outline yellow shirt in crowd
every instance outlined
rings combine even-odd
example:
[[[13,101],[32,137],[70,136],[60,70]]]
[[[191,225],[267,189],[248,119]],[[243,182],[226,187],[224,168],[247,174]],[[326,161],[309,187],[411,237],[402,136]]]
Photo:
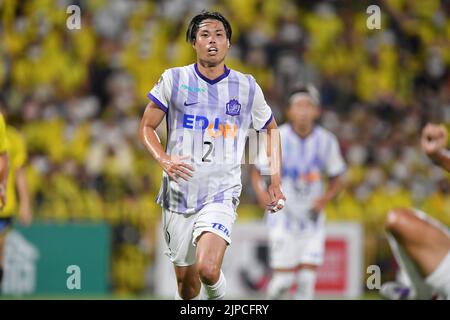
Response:
[[[7,126],[6,129],[7,149],[9,161],[9,167],[8,180],[6,194],[6,204],[2,211],[0,211],[0,217],[9,217],[14,215],[16,211],[17,207],[17,199],[15,186],[16,180],[16,170],[23,166],[26,160],[27,156],[26,144],[25,144],[24,140],[18,131],[14,128],[10,126]]]
[[[7,151],[7,141],[5,124],[3,116],[0,113],[0,153],[8,152]]]

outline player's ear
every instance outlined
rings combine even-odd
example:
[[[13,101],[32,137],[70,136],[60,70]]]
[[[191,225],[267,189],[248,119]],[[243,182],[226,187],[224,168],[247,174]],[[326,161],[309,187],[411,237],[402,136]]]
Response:
[[[228,38],[227,43],[227,47],[230,48],[231,44],[230,45],[230,41]]]
[[[290,104],[289,103],[286,109],[285,114],[287,120],[292,120],[292,105]]]
[[[320,118],[322,112],[322,108],[318,105],[316,105],[315,108],[315,119],[316,121],[319,117]]]

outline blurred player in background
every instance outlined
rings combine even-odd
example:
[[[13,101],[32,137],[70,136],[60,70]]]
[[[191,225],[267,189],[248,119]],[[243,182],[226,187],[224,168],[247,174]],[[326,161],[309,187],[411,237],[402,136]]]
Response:
[[[289,103],[287,114],[289,122],[280,127],[281,142],[284,155],[282,161],[282,185],[287,198],[286,207],[276,215],[266,215],[266,221],[269,229],[270,265],[273,270],[273,275],[268,287],[268,299],[282,299],[295,282],[297,288],[293,299],[313,299],[316,279],[316,269],[323,262],[325,234],[325,216],[323,210],[329,201],[333,199],[343,187],[341,175],[347,169],[341,153],[338,141],[334,134],[315,123],[319,116],[319,92],[312,86],[295,89],[289,96]],[[264,166],[259,164],[252,167],[252,183],[259,202],[262,206],[270,200],[260,172]],[[328,185],[325,190],[323,175],[328,176]]]
[[[195,64],[166,70],[148,95],[150,101],[141,120],[140,137],[146,148],[163,169],[163,179],[157,202],[163,209],[163,228],[169,250],[168,255],[174,265],[178,286],[176,299],[198,299],[202,288],[202,299],[224,299],[227,283],[221,269],[225,250],[231,242],[231,232],[242,187],[240,163],[244,150],[247,132],[251,124],[256,130],[267,129],[269,138],[274,134],[279,138],[276,122],[259,86],[253,77],[230,69],[224,63],[230,44],[232,32],[229,22],[219,13],[203,12],[192,18],[185,37],[196,51],[197,59]],[[275,210],[283,207],[285,199],[280,188],[280,174],[279,170],[272,175],[268,201]],[[165,116],[167,127],[167,143],[165,151],[155,131]],[[281,151],[278,147],[277,157],[281,160]]]
[[[414,209],[406,209],[402,208],[393,210],[388,214],[386,225],[388,232],[388,240],[394,255],[404,275],[403,281],[384,283],[380,291],[383,296],[390,299],[429,299],[436,295],[450,300],[450,234],[448,228],[421,211]],[[446,149],[448,138],[447,130],[443,125],[427,124],[422,131],[421,146],[426,155],[437,165],[450,172],[450,152]]]
[[[0,135],[3,141],[0,141],[0,152],[7,150],[8,158],[8,167],[7,182],[2,169],[1,173],[2,175],[0,186],[5,190],[1,192],[6,194],[6,202],[4,194],[2,197],[3,208],[0,212],[0,281],[3,275],[3,250],[5,241],[7,234],[11,227],[15,214],[18,213],[19,220],[23,225],[27,226],[31,224],[32,218],[30,199],[24,168],[27,156],[26,144],[19,132],[14,127],[7,125],[5,129],[4,116],[6,116],[4,102],[0,99],[0,112],[1,116],[0,127]],[[4,168],[3,162],[0,167]],[[17,200],[16,189],[18,194]],[[5,156],[3,152],[2,158]]]

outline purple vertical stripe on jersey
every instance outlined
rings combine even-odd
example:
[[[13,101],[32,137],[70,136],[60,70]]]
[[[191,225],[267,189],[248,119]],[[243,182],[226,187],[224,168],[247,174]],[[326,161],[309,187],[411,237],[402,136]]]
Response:
[[[180,75],[181,69],[177,68],[176,68],[172,70],[173,74],[173,85],[172,89],[171,102],[174,107],[174,109],[176,108],[174,115],[176,114],[176,116],[174,120],[174,130],[183,128],[183,110],[181,106],[180,108],[180,103],[178,95],[179,93],[180,83]]]
[[[167,109],[166,118],[166,142],[165,151],[167,154],[168,147],[170,142],[170,138],[171,130],[170,131],[171,123],[171,116],[170,109]]]
[[[197,198],[196,207],[196,211],[198,211],[203,207],[205,202],[208,195],[208,181],[204,181],[204,183],[200,183],[198,187]],[[209,109],[210,99],[210,95],[209,91],[211,88],[210,89],[208,85],[208,101],[202,101],[202,115],[208,117],[206,118],[210,118],[208,113]],[[200,148],[201,152],[200,158],[204,156],[203,151],[204,142],[205,138],[204,135],[207,134],[207,129],[206,129],[202,131],[202,147]],[[198,79],[196,78],[197,83],[198,83]],[[197,99],[198,97],[198,92],[197,94]]]
[[[195,77],[195,73],[191,68],[189,71],[189,87],[192,88],[198,88],[198,80],[196,76]],[[198,91],[196,90],[188,90],[188,97],[187,102],[190,103],[194,103],[199,102],[198,99]],[[197,112],[193,110],[189,110],[191,109],[198,108],[198,104],[194,104],[192,107],[187,106],[184,108],[186,113],[193,114],[197,114]],[[193,142],[191,145],[191,154],[193,157],[194,153],[194,142],[196,138],[195,133],[193,135]],[[194,123],[194,127],[195,129],[195,125]],[[193,130],[196,131],[196,129]]]
[[[228,88],[229,94],[229,100],[234,99],[238,100],[238,101],[241,105],[241,112],[242,110],[242,103],[239,99],[239,79],[234,72],[231,72],[229,76],[228,82],[229,86]],[[241,159],[237,159],[238,149],[238,143],[240,131],[238,128],[238,130],[236,137],[233,142],[234,142],[233,151],[233,163],[238,163],[240,164]],[[240,128],[239,118],[241,117],[237,116],[234,116],[234,120],[236,124],[237,123],[239,129]]]
[[[238,119],[236,119],[236,122],[238,126],[238,131],[234,140],[233,153],[233,164],[240,165],[241,160],[238,156],[238,141],[240,137],[240,135],[242,131],[239,130],[240,126]]]
[[[208,189],[208,184],[206,180],[205,183],[201,183],[199,186],[199,190],[197,196],[197,207],[196,211],[199,211],[203,205],[204,202],[206,198]]]
[[[207,103],[205,106],[203,111],[205,116],[212,121],[214,121],[210,115],[216,115],[218,114],[217,110],[218,106],[218,92],[217,85],[214,85],[198,71],[196,63],[194,66],[196,74],[208,83],[208,92]],[[208,181],[205,181],[205,183],[200,184],[198,193],[197,198],[197,208],[200,209],[203,205],[208,195]],[[217,147],[216,143],[220,140],[217,137],[214,142],[214,147],[212,152],[211,157],[215,158],[215,151]]]
[[[315,155],[313,161],[313,165],[314,165],[321,171],[323,170],[324,166],[323,167],[323,162],[321,158],[321,154],[320,135],[321,135],[315,127],[314,129],[315,137],[315,141],[314,145]]]
[[[242,134],[246,135],[251,124],[253,122],[252,117],[251,111],[252,111],[255,93],[256,83],[253,77],[252,77],[248,75],[246,77],[248,81],[249,90],[248,94],[248,98],[245,107],[243,120],[240,124],[240,129],[242,129]],[[245,144],[247,143],[244,143],[243,149],[243,154],[245,154]],[[238,158],[238,162],[242,161]]]
[[[198,102],[198,90],[188,90],[188,96],[186,102],[189,104],[193,104],[192,106],[188,106],[187,107],[185,103],[183,109],[185,113],[192,114],[197,114],[197,112],[193,110],[189,110],[198,106],[194,103]],[[187,209],[187,200],[189,193],[189,183],[180,184],[180,192],[182,195],[182,200],[178,208],[184,211]],[[189,68],[188,82],[189,88],[198,88],[198,80],[193,69]],[[194,131],[190,132],[192,133],[191,154],[191,162],[194,158],[194,153],[195,151],[194,146],[196,139],[196,132],[197,130],[194,123]],[[183,125],[183,121],[181,118],[178,122],[178,126],[182,131]]]
[[[179,68],[172,69],[173,78],[173,82],[171,98],[171,104],[174,108],[174,116],[176,113],[176,122],[174,127],[176,131],[183,128],[183,114],[182,110],[178,110],[176,109],[179,104],[179,96],[178,98],[180,83],[179,85],[180,79],[180,75],[181,69]],[[185,195],[180,187],[180,192],[182,196],[176,195],[178,199],[177,207],[179,212],[185,212],[186,208],[186,202]],[[171,146],[172,149],[177,145],[179,137],[175,137],[175,138]],[[181,184],[178,185],[181,186]],[[182,135],[181,138],[182,140]]]
[[[179,87],[180,69],[178,68],[174,68],[176,69],[172,69],[173,83],[173,84],[171,92],[171,105],[173,105],[176,103],[177,95],[178,97]]]
[[[326,147],[326,151],[324,159],[327,159],[329,156],[331,151],[332,137],[333,136],[329,136],[327,140]]]
[[[211,111],[214,113],[212,114],[218,115],[220,106],[218,104],[219,101],[218,96],[218,87],[219,86],[215,85],[208,84],[208,100],[207,111]]]
[[[229,100],[234,99],[239,99],[239,80],[237,76],[233,73],[230,73],[230,75],[228,81]],[[239,103],[241,103],[240,100]]]
[[[216,115],[220,118],[220,122],[224,122],[220,116],[220,110],[218,92],[218,86],[213,84],[208,83],[208,111],[210,111],[212,115]],[[223,151],[224,145],[224,140],[222,136],[215,138],[214,146],[215,146],[212,153],[212,157],[216,157],[216,149],[220,146],[217,144],[222,143],[221,147]],[[223,192],[216,193],[213,199],[213,202],[220,202],[223,200],[224,196]]]
[[[169,187],[169,177],[165,178],[163,174],[163,179],[161,189],[160,187],[160,192],[157,197],[157,202],[159,202],[159,199],[162,197],[163,206],[170,206],[169,191],[168,193]],[[172,126],[172,115],[169,110],[171,109],[167,107],[166,120],[166,144],[165,151],[167,154],[167,150],[172,147],[171,142],[171,134],[172,134],[171,130]],[[172,69],[173,82],[173,86],[171,89],[171,94],[170,105],[174,107],[174,104],[176,100],[178,92],[179,73],[179,69]]]
[[[302,145],[304,148],[301,153],[304,153],[305,159],[305,165],[303,168],[303,173],[306,175],[310,173],[312,169],[315,159],[317,150],[315,149],[311,150],[310,146],[308,149],[308,142],[310,142],[315,137],[314,142],[316,142],[317,140],[317,136],[315,130],[313,129],[309,136],[308,136],[301,140],[302,141]],[[310,158],[307,157],[308,154],[311,154],[312,157]],[[314,148],[315,147],[315,143],[314,144]]]
[[[215,195],[213,199],[213,202],[218,203],[223,203],[224,197],[224,191],[221,191]]]
[[[283,157],[283,161],[285,159],[286,162],[288,167],[292,167],[294,166],[293,159],[295,159],[298,147],[298,143],[294,136],[290,134],[286,134],[285,137],[286,141],[284,150],[287,150],[287,154],[286,157]],[[301,161],[298,162],[301,163]]]
[[[175,110],[174,115],[176,115],[175,119],[174,120],[174,126],[175,130],[178,130],[183,128],[183,109],[179,106],[180,104],[178,100],[179,87],[180,75],[180,70],[181,69],[177,68],[172,70],[173,74],[173,83],[171,99],[171,103],[174,107]]]
[[[300,140],[300,159],[299,164],[304,164],[299,167],[299,173],[301,178],[306,171],[306,167],[309,165],[304,165],[305,161],[306,163],[305,152],[305,140],[301,139]]]
[[[170,116],[169,109],[167,109],[166,118],[166,148],[165,152],[167,153],[167,148],[169,147],[170,135]]]
[[[191,68],[189,71],[189,87],[192,88],[198,88],[198,80],[193,70]],[[196,90],[188,90],[188,96],[187,103],[191,104],[197,102],[198,102],[198,91]],[[191,108],[195,108],[196,105],[192,105],[195,106]],[[189,109],[189,107],[185,108],[188,109]]]
[[[251,113],[253,106],[255,91],[255,87],[256,87],[254,78],[248,75],[247,74],[247,78],[249,83],[249,91],[248,100],[246,106],[246,114]]]

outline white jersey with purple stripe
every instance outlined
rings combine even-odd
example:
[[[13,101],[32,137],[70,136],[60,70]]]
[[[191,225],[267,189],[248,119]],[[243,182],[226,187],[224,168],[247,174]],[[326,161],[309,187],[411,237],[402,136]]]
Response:
[[[157,203],[165,208],[178,213],[187,214],[198,212],[206,203],[224,203],[236,209],[241,191],[241,162],[244,152],[247,134],[251,126],[256,130],[264,129],[272,118],[272,112],[265,100],[261,89],[252,76],[243,74],[225,67],[225,73],[213,81],[205,77],[199,71],[195,63],[188,66],[169,69],[164,72],[158,82],[148,94],[149,99],[156,103],[166,114],[167,134],[166,152],[170,155],[191,156],[186,162],[194,166],[193,177],[186,181],[180,178],[178,183],[173,180],[164,172],[161,188],[157,198]]]
[[[296,134],[290,123],[280,126],[281,143],[283,155],[282,160],[282,184],[283,192],[287,199],[285,207],[279,214],[268,214],[266,217],[268,225],[274,227],[281,224],[283,229],[290,229],[298,231],[317,227],[316,223],[310,219],[310,212],[314,200],[324,194],[324,185],[323,176],[332,177],[340,175],[347,169],[341,153],[338,141],[335,135],[321,126],[316,125],[311,133],[307,137],[303,138]],[[324,222],[322,214],[320,222]]]

